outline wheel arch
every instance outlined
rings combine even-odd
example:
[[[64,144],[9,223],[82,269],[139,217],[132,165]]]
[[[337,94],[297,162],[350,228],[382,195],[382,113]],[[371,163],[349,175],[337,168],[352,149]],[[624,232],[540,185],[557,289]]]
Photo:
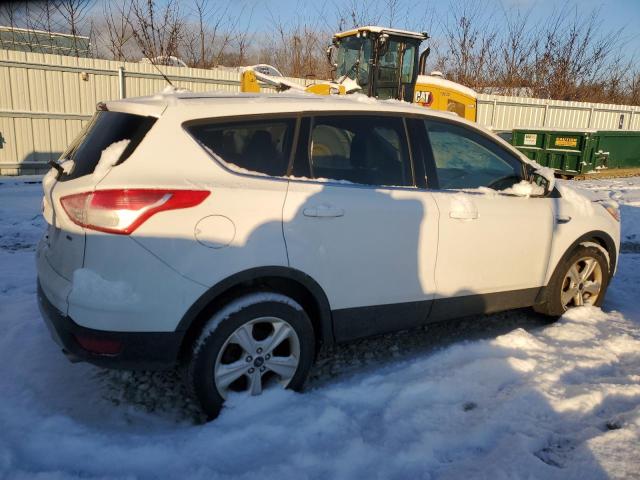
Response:
[[[615,272],[617,261],[617,251],[615,242],[609,234],[600,230],[595,230],[583,234],[572,242],[555,264],[550,274],[547,284],[539,291],[534,304],[534,309],[539,312],[554,317],[558,317],[563,313],[552,309],[548,310],[548,297],[550,290],[550,286],[553,282],[558,270],[559,266],[563,265],[574,253],[579,246],[590,246],[601,250],[609,264],[609,270],[610,278]]]
[[[294,299],[305,309],[311,320],[318,344],[334,344],[333,326],[329,301],[324,291],[314,279],[300,271],[289,267],[275,266],[266,266],[249,269],[235,274],[221,281],[206,291],[188,310],[183,316],[175,330],[183,332],[179,356],[179,360],[183,359],[201,331],[204,325],[214,312],[241,295],[261,290],[269,290],[284,294]]]
[[[583,234],[574,241],[565,251],[553,267],[550,277],[551,279],[558,266],[563,262],[573,253],[576,248],[582,244],[591,242],[599,245],[605,250],[609,258],[609,272],[612,277],[615,272],[617,261],[617,251],[615,242],[609,234],[600,230],[595,230]]]

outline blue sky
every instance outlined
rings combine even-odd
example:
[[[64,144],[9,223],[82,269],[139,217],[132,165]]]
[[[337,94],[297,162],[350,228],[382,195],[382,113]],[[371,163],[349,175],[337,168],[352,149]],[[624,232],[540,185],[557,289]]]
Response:
[[[518,8],[524,11],[531,11],[532,22],[542,22],[550,11],[562,9],[566,5],[573,7],[568,13],[588,14],[595,9],[599,9],[603,32],[625,28],[624,36],[628,40],[626,55],[638,57],[636,64],[640,63],[640,0],[570,0],[566,2],[559,0],[488,0],[480,4],[486,4],[489,9],[501,6],[507,9]],[[321,22],[335,18],[338,5],[347,6],[354,4],[361,8],[367,8],[372,5],[383,5],[385,0],[371,2],[351,0],[326,0],[323,4],[317,1],[278,0],[271,2],[260,0],[245,0],[248,10],[253,9],[251,23],[254,30],[270,31],[273,17],[286,23],[295,22],[297,18],[303,18],[309,21]],[[406,7],[400,15],[404,18],[408,7],[415,16],[415,21],[422,19],[427,11],[434,10],[433,19],[442,18],[450,8],[458,8],[461,2],[454,0],[449,1],[435,0],[401,0]],[[436,35],[437,25],[432,32]]]

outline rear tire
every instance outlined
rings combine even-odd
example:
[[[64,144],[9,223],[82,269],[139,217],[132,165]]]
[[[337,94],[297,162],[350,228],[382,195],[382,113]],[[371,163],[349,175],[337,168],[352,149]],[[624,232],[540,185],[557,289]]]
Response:
[[[597,247],[580,245],[558,265],[546,289],[546,295],[545,302],[534,306],[535,311],[557,319],[569,309],[578,306],[586,305],[601,306],[610,280],[610,273],[608,260],[602,251]]]
[[[256,292],[238,298],[221,309],[206,323],[194,346],[186,376],[187,385],[210,420],[218,415],[228,395],[235,392],[258,396],[264,388],[279,386],[295,390],[302,388],[314,359],[315,339],[311,321],[301,306],[292,299],[282,294],[267,292]]]

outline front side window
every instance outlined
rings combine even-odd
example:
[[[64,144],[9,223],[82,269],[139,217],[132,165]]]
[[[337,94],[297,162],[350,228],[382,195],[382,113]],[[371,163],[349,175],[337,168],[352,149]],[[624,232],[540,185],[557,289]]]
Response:
[[[445,189],[467,189],[485,187],[501,190],[511,187],[522,179],[522,165],[515,157],[511,157],[500,147],[481,135],[465,127],[449,123],[432,120],[425,120],[440,188]]]
[[[371,57],[371,41],[369,38],[352,36],[341,39],[338,47],[336,76],[339,78],[346,76],[356,81],[358,85],[363,86],[369,83],[369,60]]]
[[[261,120],[227,123],[200,123],[186,127],[188,131],[203,145],[226,162],[242,169],[272,176],[282,176],[286,175],[291,150],[291,146],[295,124],[295,119],[268,119]]]
[[[414,186],[403,120],[401,118],[364,116],[329,116],[315,118],[312,125],[310,144],[310,169],[312,177],[347,181],[361,184],[387,186]]]
[[[388,40],[386,44],[383,48],[384,52],[380,55],[378,60],[379,66],[379,80],[383,82],[397,82],[398,77],[399,61],[400,53],[404,44],[396,40]]]
[[[407,84],[413,82],[414,69],[415,61],[416,45],[407,45],[403,55],[402,69],[401,76],[401,83]]]

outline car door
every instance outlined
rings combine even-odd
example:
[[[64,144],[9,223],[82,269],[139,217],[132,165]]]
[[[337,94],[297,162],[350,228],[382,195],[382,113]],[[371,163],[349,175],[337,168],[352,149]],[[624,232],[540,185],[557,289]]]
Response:
[[[431,159],[428,169],[437,180],[433,194],[440,212],[438,254],[435,272],[436,299],[451,299],[436,301],[432,313],[432,319],[499,310],[533,304],[546,274],[554,224],[551,198],[516,195],[509,188],[521,181],[524,175],[523,164],[516,156],[489,136],[478,130],[459,122],[435,119],[428,119],[425,124]]]
[[[342,340],[410,327],[425,322],[434,292],[434,273],[438,223],[438,210],[431,194],[417,188],[404,119],[399,116],[343,114],[322,114],[303,119],[298,152],[289,185],[283,213],[283,228],[290,265],[312,277],[325,290],[333,313],[335,337]]]

